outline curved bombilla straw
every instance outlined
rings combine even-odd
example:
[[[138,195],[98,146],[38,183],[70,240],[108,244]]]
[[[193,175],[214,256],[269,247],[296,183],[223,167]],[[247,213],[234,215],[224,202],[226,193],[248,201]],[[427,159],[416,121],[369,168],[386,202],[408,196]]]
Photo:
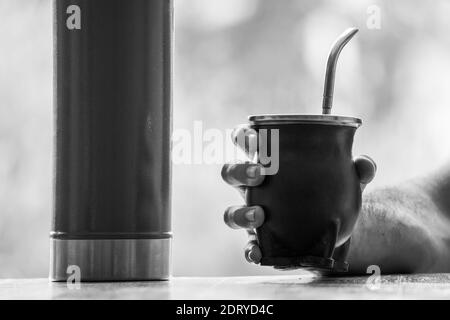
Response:
[[[325,80],[323,102],[323,114],[330,114],[332,109],[334,88],[336,68],[337,63],[340,53],[345,46],[358,31],[358,29],[354,28],[348,28],[344,33],[339,36],[332,46],[331,50],[328,57]]]

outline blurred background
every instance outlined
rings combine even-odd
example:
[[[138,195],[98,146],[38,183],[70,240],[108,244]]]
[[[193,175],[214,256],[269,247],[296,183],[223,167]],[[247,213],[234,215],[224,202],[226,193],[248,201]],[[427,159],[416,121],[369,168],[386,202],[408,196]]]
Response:
[[[334,109],[337,114],[357,116],[364,119],[364,125],[357,133],[354,150],[355,154],[368,154],[377,161],[379,169],[377,178],[369,188],[374,188],[424,174],[450,160],[450,98],[449,91],[450,51],[450,2],[443,0],[360,1],[276,0],[175,0],[175,33],[174,129],[193,131],[194,121],[202,121],[204,129],[218,129],[222,132],[246,121],[247,115],[258,113],[320,113],[326,58],[332,41],[349,26],[360,27],[360,32],[342,54],[338,67]],[[48,236],[52,206],[52,159],[53,145],[52,72],[52,12],[50,0],[0,0],[0,278],[46,277],[48,270]],[[173,186],[174,274],[211,276],[265,274],[275,274],[274,270],[247,264],[242,256],[247,237],[245,232],[229,230],[221,221],[226,206],[243,203],[239,195],[220,180],[220,164],[198,164],[194,165],[173,165]]]

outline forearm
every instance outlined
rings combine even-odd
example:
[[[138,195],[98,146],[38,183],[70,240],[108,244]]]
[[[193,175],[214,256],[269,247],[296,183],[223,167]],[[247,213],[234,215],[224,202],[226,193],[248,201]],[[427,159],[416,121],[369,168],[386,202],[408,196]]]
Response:
[[[348,259],[352,273],[365,273],[368,265],[378,265],[383,273],[441,272],[450,272],[450,260],[449,256],[450,240],[450,222],[446,214],[436,202],[426,182],[422,179],[419,183],[411,182],[402,186],[378,190],[364,196],[362,212],[354,231]]]

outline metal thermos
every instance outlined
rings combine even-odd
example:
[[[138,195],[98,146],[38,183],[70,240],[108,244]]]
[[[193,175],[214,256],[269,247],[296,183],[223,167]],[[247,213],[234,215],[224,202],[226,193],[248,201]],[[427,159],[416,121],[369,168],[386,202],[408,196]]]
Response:
[[[170,189],[171,88],[172,60],[173,8],[172,0],[54,0],[55,114],[56,118],[54,208],[52,223],[50,278],[55,281],[65,281],[77,271],[81,281],[159,280],[169,279],[171,242]]]

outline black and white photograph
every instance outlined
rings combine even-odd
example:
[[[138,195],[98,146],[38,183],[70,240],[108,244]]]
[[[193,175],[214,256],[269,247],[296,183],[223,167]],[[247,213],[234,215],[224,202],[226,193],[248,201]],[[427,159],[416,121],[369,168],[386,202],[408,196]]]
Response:
[[[320,300],[450,300],[450,1],[437,0],[0,0],[0,300],[146,300],[164,316],[187,319],[240,317],[284,319],[289,306],[280,302]]]

